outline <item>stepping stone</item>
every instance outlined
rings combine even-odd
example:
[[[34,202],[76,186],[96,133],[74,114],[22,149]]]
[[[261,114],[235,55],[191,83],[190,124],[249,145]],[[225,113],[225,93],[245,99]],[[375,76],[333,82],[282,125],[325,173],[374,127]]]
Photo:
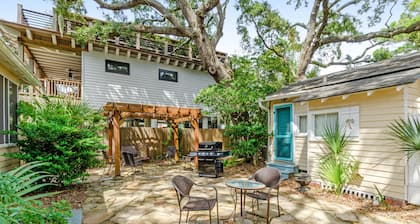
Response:
[[[72,209],[72,218],[71,216],[68,220],[68,224],[81,224],[82,222],[82,218],[83,214],[82,209]]]
[[[336,213],[336,217],[341,220],[347,222],[355,223],[359,221],[357,216],[351,212],[347,211],[348,212],[340,213]]]

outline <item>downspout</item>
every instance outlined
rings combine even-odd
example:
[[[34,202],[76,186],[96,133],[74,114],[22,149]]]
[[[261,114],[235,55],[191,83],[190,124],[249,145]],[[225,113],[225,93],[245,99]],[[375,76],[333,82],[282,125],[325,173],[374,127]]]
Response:
[[[263,100],[262,99],[258,99],[258,103],[259,107],[265,111],[268,111],[269,113],[269,108],[266,107],[262,104]]]

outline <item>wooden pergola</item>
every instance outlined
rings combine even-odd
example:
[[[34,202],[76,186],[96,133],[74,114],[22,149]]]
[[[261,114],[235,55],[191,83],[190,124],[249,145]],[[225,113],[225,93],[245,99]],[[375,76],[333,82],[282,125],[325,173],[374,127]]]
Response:
[[[108,102],[103,108],[104,110],[104,114],[108,119],[108,142],[109,146],[108,150],[109,158],[112,158],[113,150],[112,146],[114,145],[115,157],[115,176],[121,176],[121,169],[120,165],[121,157],[120,130],[120,125],[123,123],[124,119],[131,118],[141,118],[165,120],[172,123],[173,133],[173,139],[176,150],[175,156],[175,160],[179,161],[178,151],[179,153],[179,148],[178,123],[186,121],[190,121],[194,130],[194,149],[197,150],[199,142],[199,129],[198,120],[201,116],[201,110],[197,108],[184,108],[164,106],[160,106],[139,104],[115,103]],[[196,166],[198,162],[196,157],[194,161]]]

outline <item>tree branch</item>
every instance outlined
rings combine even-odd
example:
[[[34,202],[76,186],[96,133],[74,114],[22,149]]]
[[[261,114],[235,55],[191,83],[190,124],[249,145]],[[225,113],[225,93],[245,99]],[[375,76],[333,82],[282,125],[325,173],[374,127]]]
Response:
[[[169,11],[166,7],[159,2],[155,0],[132,0],[127,2],[111,3],[107,3],[102,0],[93,0],[102,8],[103,8],[111,10],[120,10],[129,9],[139,5],[143,5],[148,6],[154,9],[158,12],[178,29],[180,33],[183,33],[183,36],[191,36],[191,32],[186,27],[181,25],[181,22],[177,19],[175,15]]]
[[[303,23],[298,22],[298,23],[293,24],[290,26],[288,27],[290,28],[297,27],[298,26],[306,30],[309,28]]]
[[[168,27],[150,26],[146,26],[138,24],[139,25],[133,25],[135,31],[144,33],[148,33],[161,34],[178,36],[183,37],[191,37],[178,29],[174,27]]]
[[[320,43],[322,45],[340,42],[347,42],[351,43],[362,42],[368,40],[370,40],[376,38],[391,38],[397,35],[401,34],[405,34],[417,31],[420,31],[420,21],[418,21],[414,23],[407,27],[398,27],[393,29],[389,29],[382,31],[372,32],[364,34],[356,35],[334,36],[324,38]]]
[[[348,65],[362,63],[367,63],[372,62],[372,59],[366,58],[365,57],[368,51],[375,47],[384,43],[386,42],[384,41],[380,41],[382,42],[377,42],[366,48],[364,50],[361,54],[356,57],[346,61],[334,61],[332,60],[328,63],[324,63],[317,61],[311,61],[311,64],[319,66],[325,68],[332,65]]]
[[[354,1],[350,1],[342,5],[340,6],[342,7],[337,8],[336,12],[339,13],[346,8],[352,5],[354,5],[360,2],[360,0],[352,0]]]
[[[311,61],[311,64],[314,65],[318,66],[322,68],[326,68],[333,65],[345,66],[362,63],[368,63],[373,62],[372,59],[362,59],[364,60],[354,61],[346,61],[348,62],[342,61],[332,61],[328,63],[323,63],[315,60]]]
[[[253,23],[258,37],[262,42],[265,47],[269,50],[270,50],[281,59],[284,61],[287,61],[286,57],[275,49],[268,45],[268,44],[263,37],[258,28],[256,21],[252,18],[251,19],[251,20]]]
[[[213,9],[219,5],[220,1],[218,0],[209,0],[207,3],[203,4],[201,8],[198,11],[198,12],[200,15],[200,16],[204,17]]]
[[[227,5],[229,1],[230,0],[226,0],[222,7],[222,5],[220,3],[217,7],[217,12],[219,19],[218,21],[217,28],[213,43],[213,46],[216,47],[220,39],[223,35],[223,30],[225,18]]]

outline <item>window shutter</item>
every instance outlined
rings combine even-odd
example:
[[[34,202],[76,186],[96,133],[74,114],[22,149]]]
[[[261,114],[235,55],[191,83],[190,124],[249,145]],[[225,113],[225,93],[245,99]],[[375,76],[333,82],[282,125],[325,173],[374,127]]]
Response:
[[[350,107],[346,107],[341,109],[339,115],[339,120],[340,126],[342,126],[350,137],[359,137],[359,106],[354,106]]]

